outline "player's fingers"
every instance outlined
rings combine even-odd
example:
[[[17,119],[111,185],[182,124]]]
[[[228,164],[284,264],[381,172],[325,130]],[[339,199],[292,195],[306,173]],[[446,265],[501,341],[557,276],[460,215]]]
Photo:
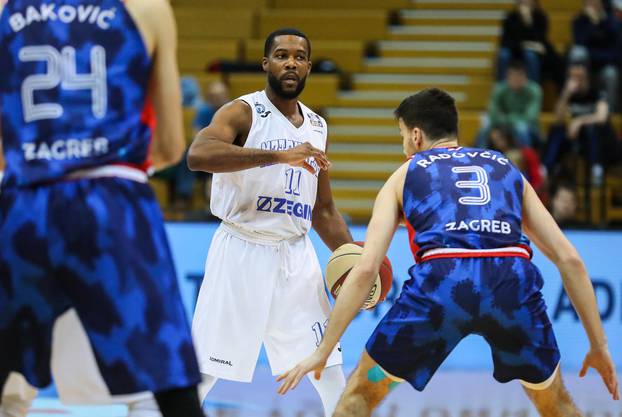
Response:
[[[320,369],[319,369],[314,372],[314,377],[316,380],[320,380],[323,369],[324,368]]]
[[[305,161],[304,160],[302,167],[308,171],[312,174],[315,174],[315,168],[311,165]]]
[[[581,370],[580,369],[579,375],[580,377],[584,377],[586,374],[589,366],[587,362],[588,362],[587,359],[588,358],[584,359]]]
[[[279,382],[286,378],[288,378],[287,377],[291,371],[292,370],[290,370],[280,375],[276,378],[276,381]]]

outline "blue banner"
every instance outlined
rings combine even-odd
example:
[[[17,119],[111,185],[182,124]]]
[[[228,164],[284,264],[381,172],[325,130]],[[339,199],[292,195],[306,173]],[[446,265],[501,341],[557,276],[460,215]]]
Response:
[[[604,232],[568,231],[567,236],[577,248],[586,263],[597,295],[600,312],[609,341],[610,350],[618,369],[622,369],[622,277],[621,264],[622,233]],[[534,263],[541,269],[545,282],[543,292],[561,351],[563,368],[574,371],[580,369],[583,358],[589,346],[585,333],[564,291],[560,276],[555,266],[535,249]],[[197,295],[204,273],[204,265],[210,242],[217,224],[206,224],[175,223],[166,225],[180,281],[180,286],[189,317],[191,317]],[[387,300],[372,311],[360,313],[345,333],[342,343],[345,364],[350,366],[356,363],[370,334],[379,320],[390,307],[408,276],[407,270],[414,262],[408,243],[406,229],[399,228],[390,247],[388,255],[393,265],[394,285]],[[489,348],[481,337],[471,335],[459,345],[444,363],[441,370],[492,370],[492,361]],[[311,237],[321,263],[324,267],[331,253],[316,234],[312,232]],[[362,226],[353,226],[351,230],[355,240],[364,240],[366,228]]]

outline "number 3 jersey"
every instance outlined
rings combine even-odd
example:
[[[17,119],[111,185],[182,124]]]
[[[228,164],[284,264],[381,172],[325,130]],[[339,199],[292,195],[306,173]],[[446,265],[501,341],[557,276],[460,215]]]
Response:
[[[529,242],[522,234],[523,177],[518,169],[501,153],[489,150],[459,147],[455,148],[436,148],[415,154],[409,164],[403,195],[403,209],[409,232],[411,247],[418,262],[426,251],[440,248],[471,249],[493,249],[525,245],[527,250]],[[446,256],[455,256],[449,250]]]
[[[11,0],[5,4],[0,17],[0,107],[4,153],[7,163],[4,184],[22,186],[56,180],[75,170],[110,164],[122,164],[145,168],[151,136],[150,121],[146,95],[151,69],[151,60],[136,25],[121,0],[65,0],[57,1]]]
[[[306,161],[316,169],[314,175],[302,167],[295,167],[285,164],[275,164],[235,172],[214,174],[212,184],[211,207],[212,213],[226,222],[268,239],[279,240],[305,235],[311,227],[312,212],[317,192],[319,168],[313,158]],[[260,91],[238,98],[250,106],[252,111],[252,123],[244,147],[264,150],[283,151],[307,142],[321,150],[326,150],[327,127],[325,120],[298,101],[298,105],[304,119],[302,125],[296,128],[269,100],[264,91]]]

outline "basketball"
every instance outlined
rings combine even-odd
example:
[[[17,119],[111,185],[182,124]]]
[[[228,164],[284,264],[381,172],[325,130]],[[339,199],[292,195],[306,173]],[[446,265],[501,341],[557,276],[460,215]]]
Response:
[[[326,283],[332,296],[336,299],[343,284],[348,274],[358,261],[363,251],[362,242],[346,243],[334,251],[329,259],[326,270]],[[386,256],[382,263],[378,274],[372,287],[369,295],[363,306],[363,309],[370,309],[376,306],[377,303],[384,301],[392,285],[393,276],[391,264]]]

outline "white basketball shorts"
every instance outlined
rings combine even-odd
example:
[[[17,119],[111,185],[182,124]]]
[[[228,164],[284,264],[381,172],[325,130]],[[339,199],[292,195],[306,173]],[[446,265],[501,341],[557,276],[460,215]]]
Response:
[[[192,329],[201,372],[218,378],[244,382],[251,382],[262,343],[265,347],[273,375],[281,374],[312,353],[320,343],[330,312],[330,308],[319,263],[310,239],[306,236],[287,241],[276,242],[267,241],[229,225],[221,224],[213,237],[206,262],[204,279],[199,294]],[[326,367],[342,363],[341,347],[337,346],[328,359]]]

